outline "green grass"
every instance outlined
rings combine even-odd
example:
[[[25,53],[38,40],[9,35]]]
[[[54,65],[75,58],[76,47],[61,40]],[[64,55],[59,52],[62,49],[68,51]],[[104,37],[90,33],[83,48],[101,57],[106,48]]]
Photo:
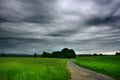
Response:
[[[70,74],[67,70],[66,68],[66,64],[67,60],[65,59],[61,59],[45,58],[0,58],[0,79],[3,80],[69,80],[70,78]]]
[[[79,57],[75,59],[73,59],[74,62],[80,66],[85,67],[89,69],[94,70],[94,71],[102,73],[112,77],[117,80],[120,80],[120,56],[92,56],[90,57]]]

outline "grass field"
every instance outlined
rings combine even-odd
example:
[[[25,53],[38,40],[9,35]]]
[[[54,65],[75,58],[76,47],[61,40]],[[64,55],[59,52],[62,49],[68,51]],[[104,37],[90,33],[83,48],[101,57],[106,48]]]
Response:
[[[0,58],[0,79],[3,80],[69,80],[70,78],[70,74],[66,69],[66,64],[67,60],[65,59],[61,59],[45,58]]]
[[[120,80],[120,56],[93,56],[89,57],[79,57],[75,59],[73,59],[74,62],[80,66],[82,66],[95,71],[98,72],[108,75],[112,77],[117,80]]]

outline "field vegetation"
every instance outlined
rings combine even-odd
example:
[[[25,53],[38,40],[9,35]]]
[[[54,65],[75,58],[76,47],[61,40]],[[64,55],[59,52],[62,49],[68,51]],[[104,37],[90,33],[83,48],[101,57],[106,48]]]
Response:
[[[0,79],[3,80],[69,80],[70,78],[70,74],[66,68],[66,65],[67,59],[63,59],[47,58],[21,58],[15,57],[17,58],[7,57],[1,57],[0,60]]]
[[[120,80],[120,56],[92,56],[88,57],[77,57],[76,59],[72,59],[74,60],[72,61],[80,66],[93,70],[97,72],[105,74],[114,78],[117,80]]]

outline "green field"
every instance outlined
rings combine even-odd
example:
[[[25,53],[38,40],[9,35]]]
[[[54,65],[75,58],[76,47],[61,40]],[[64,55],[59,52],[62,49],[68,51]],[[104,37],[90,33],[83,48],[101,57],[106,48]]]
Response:
[[[69,80],[70,78],[70,73],[67,71],[66,66],[67,59],[61,59],[45,58],[5,58],[1,57],[0,60],[0,79],[3,80]]]
[[[120,56],[92,56],[90,57],[79,57],[75,59],[73,59],[74,62],[80,66],[85,67],[87,68],[95,71],[98,72],[108,75],[116,79],[116,80],[120,80]]]

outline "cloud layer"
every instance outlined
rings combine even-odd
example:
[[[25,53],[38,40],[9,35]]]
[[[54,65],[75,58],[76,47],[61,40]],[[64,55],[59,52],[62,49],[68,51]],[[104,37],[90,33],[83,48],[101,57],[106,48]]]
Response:
[[[35,52],[40,53],[44,51],[49,51],[63,49],[61,48],[67,47],[75,49],[78,53],[102,53],[109,52],[120,51],[120,1],[118,0],[10,0],[12,1],[6,0],[0,0],[0,52],[15,53],[27,53],[31,54]]]

